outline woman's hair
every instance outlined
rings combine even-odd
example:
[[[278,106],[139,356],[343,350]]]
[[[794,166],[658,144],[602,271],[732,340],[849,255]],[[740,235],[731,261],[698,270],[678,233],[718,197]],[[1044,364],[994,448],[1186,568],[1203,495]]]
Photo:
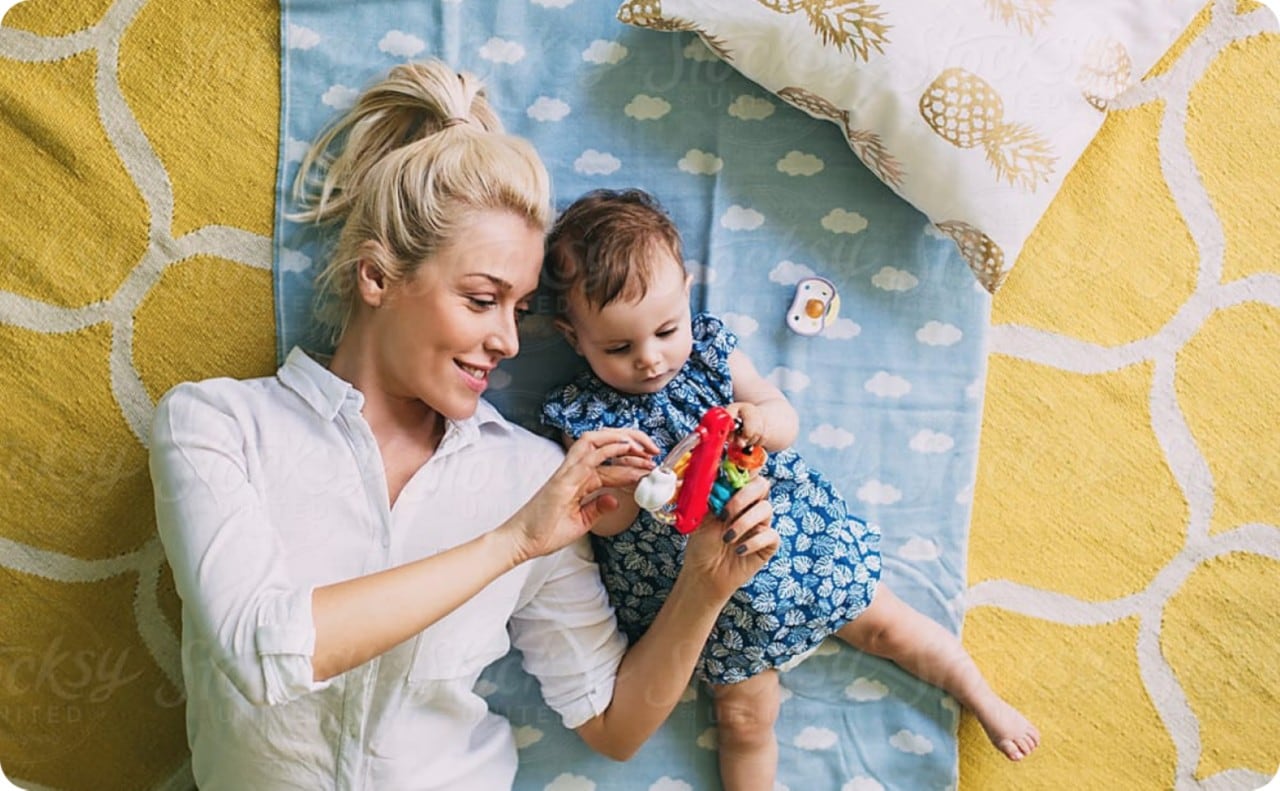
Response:
[[[560,215],[549,235],[543,273],[543,288],[554,301],[556,314],[566,315],[568,295],[579,293],[591,307],[599,309],[619,299],[633,301],[646,295],[650,271],[648,264],[654,252],[667,252],[683,267],[680,235],[673,221],[654,197],[641,190],[631,189],[620,191],[600,189],[588,193],[577,200]]]
[[[486,99],[483,83],[469,73],[454,71],[438,61],[400,64],[360,95],[354,107],[326,127],[307,151],[294,184],[294,199],[303,208],[289,217],[296,222],[335,223],[341,228],[332,256],[317,280],[316,319],[329,329],[335,342],[342,337],[354,306],[358,261],[370,258],[391,283],[410,278],[422,262],[459,239],[456,233],[476,211],[497,210],[511,211],[542,231],[551,221],[550,179],[538,154],[526,140],[507,134]]]

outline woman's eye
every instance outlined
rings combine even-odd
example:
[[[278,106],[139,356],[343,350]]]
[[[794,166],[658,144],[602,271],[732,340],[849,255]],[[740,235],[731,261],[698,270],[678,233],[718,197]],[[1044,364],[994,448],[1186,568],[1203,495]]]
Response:
[[[516,307],[515,313],[517,322],[523,321],[526,318],[532,313],[531,309],[527,307]]]
[[[488,309],[497,305],[497,301],[489,299],[476,297],[469,297],[470,304],[479,309]]]

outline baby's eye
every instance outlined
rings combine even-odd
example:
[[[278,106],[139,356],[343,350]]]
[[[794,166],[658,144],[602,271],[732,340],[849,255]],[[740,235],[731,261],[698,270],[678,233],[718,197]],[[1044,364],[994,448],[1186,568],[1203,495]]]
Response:
[[[657,332],[658,337],[667,337],[675,333],[677,328],[673,328],[668,329],[664,329]]]
[[[625,345],[624,346],[614,347],[609,347],[604,350],[606,354],[611,355],[617,355],[625,353],[629,348],[629,346]]]

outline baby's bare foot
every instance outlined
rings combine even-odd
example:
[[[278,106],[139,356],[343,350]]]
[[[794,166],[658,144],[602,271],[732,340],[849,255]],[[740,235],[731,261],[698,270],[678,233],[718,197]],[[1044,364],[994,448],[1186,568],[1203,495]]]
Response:
[[[975,711],[976,715],[992,743],[1011,760],[1017,761],[1026,757],[1039,745],[1040,735],[1037,729],[1024,715],[1001,698],[995,697],[990,703]]]

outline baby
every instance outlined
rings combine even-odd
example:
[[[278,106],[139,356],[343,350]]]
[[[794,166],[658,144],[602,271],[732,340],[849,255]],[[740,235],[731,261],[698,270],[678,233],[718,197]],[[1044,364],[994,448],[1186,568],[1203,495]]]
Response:
[[[857,649],[892,660],[916,676],[947,691],[975,714],[993,743],[1012,761],[1026,757],[1039,743],[1039,732],[1024,716],[994,692],[954,634],[899,599],[880,581],[879,530],[850,514],[832,484],[789,447],[798,433],[798,415],[778,388],[762,377],[720,320],[708,314],[690,315],[691,278],[684,269],[679,232],[658,203],[645,192],[598,190],[579,199],[563,213],[550,234],[543,278],[556,303],[556,326],[591,369],[549,394],[543,406],[543,422],[562,431],[566,441],[602,427],[635,427],[651,435],[664,454],[693,429],[709,407],[723,406],[741,422],[738,443],[762,446],[770,453],[761,472],[772,482],[770,497],[782,546],[764,568],[729,600],[704,649],[696,672],[712,689],[718,728],[720,773],[726,789],[773,789],[778,747],[773,729],[780,702],[778,668],[813,649],[832,632]],[[636,505],[629,492],[619,492],[620,506],[592,530],[599,565],[622,629],[634,642],[647,630],[676,578],[686,538]]]

